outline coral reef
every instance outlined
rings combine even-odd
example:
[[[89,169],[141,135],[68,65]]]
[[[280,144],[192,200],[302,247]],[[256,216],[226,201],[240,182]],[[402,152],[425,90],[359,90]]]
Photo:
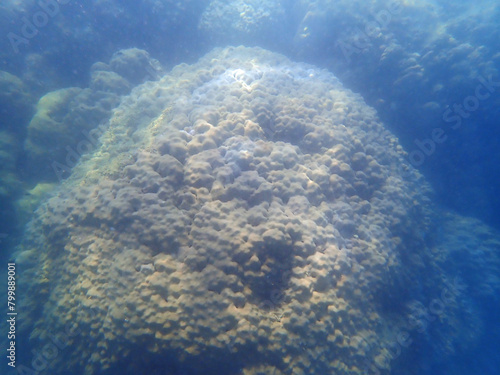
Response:
[[[94,91],[90,88],[84,89],[73,87],[54,91],[42,96],[37,105],[37,110],[28,127],[28,135],[24,145],[25,150],[28,157],[28,167],[32,173],[30,177],[36,181],[54,181],[58,179],[51,166],[53,162],[68,164],[66,160],[71,150],[75,148],[78,142],[85,138],[84,134],[94,128],[108,117],[111,111],[118,103],[120,97],[103,91]],[[79,159],[75,158],[71,166]]]
[[[498,138],[495,115],[498,111],[498,100],[491,95],[498,88],[500,56],[493,41],[499,38],[500,28],[496,20],[500,9],[498,4],[483,0],[473,4],[459,4],[451,2],[421,2],[394,0],[379,0],[361,5],[359,1],[314,0],[297,2],[298,13],[302,17],[294,39],[295,50],[299,58],[327,67],[337,75],[346,86],[361,93],[366,101],[376,108],[383,121],[393,129],[409,154],[409,159],[415,167],[419,167],[434,184],[440,198],[462,214],[473,215],[498,223],[497,213],[500,206],[498,195],[499,182],[489,177],[500,160],[494,140]],[[445,143],[423,152],[416,142],[430,139],[435,127],[443,131]],[[475,155],[475,161],[471,161],[470,155]]]
[[[463,214],[477,216],[499,225],[500,200],[496,192],[500,185],[491,175],[500,161],[500,153],[495,143],[499,136],[496,125],[499,104],[496,96],[498,91],[500,58],[496,43],[500,36],[500,28],[497,20],[500,9],[499,4],[484,0],[478,3],[458,4],[451,2],[421,2],[397,0],[378,0],[367,2],[347,0],[301,0],[289,3],[275,0],[250,2],[246,6],[240,1],[213,0],[207,8],[201,20],[200,28],[219,43],[242,43],[261,46],[286,53],[289,57],[328,68],[348,87],[361,94],[370,105],[376,108],[383,121],[393,130],[409,153],[409,160],[433,181],[441,199]],[[442,143],[423,150],[415,143],[430,140],[435,127],[443,132]],[[283,8],[288,11],[283,21]],[[471,162],[470,155],[475,155],[475,162]],[[469,204],[463,205],[464,197]]]
[[[16,259],[25,270],[22,309],[32,313],[30,337],[36,347],[71,324],[79,331],[63,359],[61,355],[50,362],[50,373],[102,374],[107,370],[130,374],[145,374],[154,367],[194,374],[345,374],[390,373],[395,343],[404,345],[396,334],[404,326],[404,315],[413,302],[447,285],[439,266],[433,259],[433,249],[426,241],[431,218],[426,181],[404,161],[404,152],[395,137],[380,124],[375,112],[359,96],[344,88],[332,74],[261,49],[240,47],[214,50],[195,64],[178,66],[159,80],[136,87],[114,112],[99,149],[75,167],[70,178],[37,211]],[[449,317],[457,316],[458,302],[450,297],[446,312]],[[442,323],[451,330],[457,323],[452,318]]]
[[[93,64],[91,71],[90,87],[84,89],[76,87],[62,89],[46,93],[38,102],[36,112],[28,126],[28,134],[24,146],[28,159],[28,168],[31,173],[31,179],[35,181],[53,181],[67,177],[71,169],[83,154],[94,151],[97,146],[95,136],[88,134],[96,127],[107,120],[111,114],[112,109],[118,105],[121,96],[129,93],[132,87],[138,83],[148,79],[157,79],[161,68],[156,60],[150,58],[148,53],[142,50],[134,48],[117,51],[112,57],[109,65],[101,62]]]
[[[140,3],[111,0],[93,0],[82,5],[71,2],[58,6],[61,17],[49,17],[49,26],[39,30],[15,48],[7,37],[0,41],[0,55],[5,64],[2,68],[22,78],[38,94],[68,86],[83,85],[88,66],[123,46],[123,35],[127,34],[127,44],[150,50],[167,65],[192,61],[215,45],[240,44],[257,45],[287,54],[291,58],[326,67],[337,75],[345,85],[362,94],[366,101],[377,109],[384,122],[393,129],[409,152],[421,152],[414,140],[428,139],[435,127],[446,130],[447,141],[444,147],[438,147],[431,154],[412,159],[416,167],[423,168],[435,182],[442,199],[456,210],[488,219],[499,224],[496,215],[500,208],[500,200],[495,192],[500,186],[499,182],[490,177],[500,161],[500,153],[496,152],[498,100],[493,94],[497,91],[500,57],[495,47],[500,31],[497,20],[500,7],[496,2],[482,0],[472,3],[389,0],[377,0],[366,2],[347,0],[252,0],[144,1]],[[0,30],[3,36],[12,33],[24,38],[22,30],[42,8],[36,0],[2,2]],[[482,96],[478,109],[474,98],[476,85],[489,78],[494,82]],[[464,195],[471,204],[468,212],[462,203]],[[470,154],[478,155],[477,162],[470,163]],[[475,109],[465,111],[458,106]],[[463,177],[476,174],[478,178]]]

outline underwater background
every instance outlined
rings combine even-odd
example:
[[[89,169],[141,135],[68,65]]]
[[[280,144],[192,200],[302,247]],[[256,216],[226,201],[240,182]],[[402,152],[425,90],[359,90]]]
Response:
[[[118,1],[114,0],[4,0],[0,6],[0,236],[3,281],[9,260],[17,263],[19,313],[17,329],[17,370],[2,362],[2,373],[93,374],[391,374],[497,374],[500,367],[500,172],[500,5],[494,1],[317,0]],[[78,332],[52,352],[43,349],[70,322],[78,322]],[[7,349],[7,325],[3,324],[1,343]],[[77,315],[88,307],[87,317]]]

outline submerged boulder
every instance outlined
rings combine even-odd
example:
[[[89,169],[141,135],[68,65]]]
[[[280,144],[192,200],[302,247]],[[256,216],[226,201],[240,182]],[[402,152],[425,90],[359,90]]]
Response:
[[[454,317],[461,306],[440,269],[428,237],[433,216],[424,179],[403,160],[405,155],[396,138],[381,125],[374,111],[359,96],[344,88],[332,74],[261,49],[240,47],[214,50],[192,66],[182,64],[159,80],[136,87],[114,112],[99,149],[76,166],[56,194],[38,209],[16,259],[24,268],[25,312],[33,311],[29,327],[34,347],[41,346],[51,337],[79,333],[70,337],[71,348],[50,362],[51,373],[104,374],[106,370],[129,374],[150,374],[155,368],[192,374],[367,374],[389,373],[399,350],[411,341],[397,335],[405,326],[405,313],[432,290],[448,289],[445,316]],[[451,318],[442,323],[451,326],[459,323]],[[452,350],[453,344],[441,345]]]

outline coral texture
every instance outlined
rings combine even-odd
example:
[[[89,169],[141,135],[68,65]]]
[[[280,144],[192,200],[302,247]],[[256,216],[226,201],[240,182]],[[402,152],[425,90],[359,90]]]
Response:
[[[71,87],[50,92],[41,97],[37,105],[37,110],[30,122],[27,131],[27,138],[24,145],[28,160],[27,166],[34,181],[53,181],[67,175],[82,155],[91,151],[96,147],[96,136],[89,135],[99,124],[108,120],[113,110],[120,102],[120,96],[128,94],[132,86],[140,82],[158,78],[159,64],[156,60],[150,58],[148,52],[135,48],[119,50],[111,58],[109,65],[102,62],[93,64],[91,72],[90,87],[84,89],[77,87]],[[55,162],[59,167],[54,167]]]
[[[379,122],[374,111],[359,96],[344,88],[332,74],[257,48],[216,49],[191,67],[182,63],[158,81],[137,86],[115,111],[98,150],[79,164],[54,196],[38,210],[18,260],[27,269],[25,285],[32,293],[24,309],[43,310],[42,316],[34,319],[31,337],[42,344],[52,332],[61,332],[66,324],[78,325],[78,336],[72,339],[68,356],[53,359],[51,373],[64,372],[94,374],[121,365],[131,374],[145,373],[156,365],[189,373],[246,374],[321,374],[388,373],[391,363],[392,333],[400,323],[395,317],[418,290],[412,282],[419,269],[426,267],[428,250],[422,238],[427,231],[426,184],[416,172],[404,164],[404,153],[397,140]]]

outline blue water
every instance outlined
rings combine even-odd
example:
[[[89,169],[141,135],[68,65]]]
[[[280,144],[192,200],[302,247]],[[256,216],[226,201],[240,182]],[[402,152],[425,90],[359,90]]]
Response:
[[[466,1],[414,1],[380,0],[376,1],[222,0],[169,1],[165,0],[124,1],[112,0],[103,1],[7,0],[0,5],[0,70],[9,74],[0,77],[0,235],[2,275],[4,281],[5,265],[22,239],[32,214],[42,200],[33,199],[33,206],[20,208],[20,203],[37,194],[31,190],[38,183],[61,183],[51,169],[35,163],[27,150],[28,126],[35,112],[38,100],[47,93],[70,87],[88,88],[93,64],[108,61],[120,49],[137,48],[147,51],[165,73],[180,63],[192,64],[215,47],[231,45],[259,46],[284,55],[294,61],[309,63],[334,73],[346,87],[360,94],[369,106],[373,106],[387,129],[396,135],[407,152],[406,160],[423,174],[434,190],[432,200],[446,210],[477,219],[494,230],[500,230],[500,5],[495,0]],[[500,367],[500,303],[497,279],[480,281],[493,290],[489,295],[465,297],[475,319],[472,330],[480,331],[480,338],[472,345],[458,346],[445,362],[439,360],[440,353],[429,352],[433,331],[439,331],[439,325],[432,326],[427,337],[416,336],[414,345],[398,359],[398,366],[407,374],[429,375],[498,374]],[[474,285],[479,285],[482,269],[458,261],[452,266]],[[136,373],[153,374],[182,374],[191,372],[175,365],[174,361],[171,369],[161,369],[152,364]],[[131,88],[160,74],[160,70],[130,72]],[[30,358],[20,348],[29,346],[27,337],[18,339],[20,361]],[[106,121],[107,111],[95,115],[95,126]],[[499,263],[492,263],[489,271],[491,275],[500,275]],[[240,373],[237,364],[233,367],[223,373]],[[47,139],[46,148],[58,148]],[[449,332],[451,341],[461,332]],[[3,358],[0,373],[7,368]],[[111,107],[119,104],[116,96]],[[5,325],[0,331],[4,340]]]

